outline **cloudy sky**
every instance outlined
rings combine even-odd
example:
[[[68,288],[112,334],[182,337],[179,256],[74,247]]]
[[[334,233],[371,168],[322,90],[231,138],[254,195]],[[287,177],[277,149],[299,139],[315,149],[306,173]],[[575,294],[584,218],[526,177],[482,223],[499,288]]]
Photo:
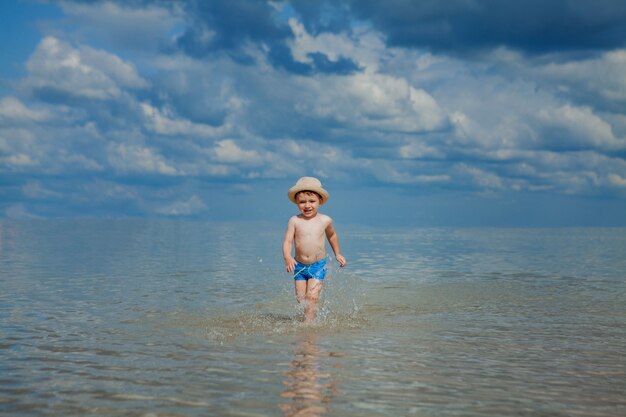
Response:
[[[345,223],[433,226],[626,226],[626,3],[622,0],[384,0],[62,1],[5,0],[0,5],[0,218],[129,216],[229,220],[285,220],[294,210],[285,192],[302,175],[318,176],[332,195],[325,211]]]

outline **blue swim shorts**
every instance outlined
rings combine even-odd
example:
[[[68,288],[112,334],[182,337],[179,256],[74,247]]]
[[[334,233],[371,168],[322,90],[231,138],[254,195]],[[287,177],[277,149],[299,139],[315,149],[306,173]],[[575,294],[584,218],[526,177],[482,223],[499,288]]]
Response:
[[[325,258],[313,264],[304,264],[297,262],[294,272],[294,280],[307,280],[314,278],[320,280],[324,280],[326,273],[327,269],[326,264],[327,262]]]

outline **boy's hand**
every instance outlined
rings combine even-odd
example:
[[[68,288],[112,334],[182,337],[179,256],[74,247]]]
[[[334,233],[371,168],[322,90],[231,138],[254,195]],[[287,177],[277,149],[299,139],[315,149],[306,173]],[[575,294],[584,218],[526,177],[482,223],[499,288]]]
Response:
[[[297,261],[292,257],[285,259],[286,269],[287,272],[292,273],[296,270],[295,269]]]
[[[344,267],[346,264],[347,263],[345,258],[341,255],[336,255],[336,259],[338,262],[340,266],[340,267]]]

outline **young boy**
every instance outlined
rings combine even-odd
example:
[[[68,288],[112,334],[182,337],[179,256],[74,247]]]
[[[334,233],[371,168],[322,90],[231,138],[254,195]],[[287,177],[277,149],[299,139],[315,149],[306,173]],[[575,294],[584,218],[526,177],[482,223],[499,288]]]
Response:
[[[300,214],[290,218],[283,243],[283,253],[287,271],[294,274],[296,296],[298,303],[304,303],[304,309],[305,321],[310,322],[316,317],[318,302],[322,284],[326,273],[326,262],[325,239],[327,239],[340,266],[343,267],[347,264],[345,258],[341,255],[337,235],[333,227],[331,218],[318,212],[319,207],[327,202],[329,198],[328,192],[322,188],[322,184],[317,178],[309,177],[302,177],[297,182],[288,192],[288,198],[298,206]],[[292,247],[295,242],[295,258],[292,254]]]

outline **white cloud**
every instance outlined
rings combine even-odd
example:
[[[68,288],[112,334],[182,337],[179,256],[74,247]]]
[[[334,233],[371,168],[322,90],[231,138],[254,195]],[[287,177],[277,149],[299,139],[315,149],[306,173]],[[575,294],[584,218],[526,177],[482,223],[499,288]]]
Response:
[[[345,35],[340,35],[328,33],[323,33],[315,37],[308,34],[305,29],[303,24],[291,17],[288,22],[295,37],[292,47],[292,54],[295,61],[309,64],[313,61],[308,55],[312,53],[319,52],[324,54],[328,57],[330,61],[335,62],[342,56],[349,55],[353,49],[353,42],[346,38]]]
[[[118,144],[111,147],[109,151],[109,162],[114,168],[121,172],[134,172],[151,174],[174,175],[179,175],[178,171],[167,163],[162,156],[158,154],[153,150],[146,147],[122,144]]]
[[[512,189],[543,190],[550,189],[571,194],[588,192],[592,190],[619,185],[619,177],[626,177],[626,161],[615,157],[610,157],[594,151],[561,152],[540,150],[517,151],[512,155],[509,164],[499,166],[503,173],[503,184],[512,185]]]
[[[538,68],[536,72],[541,76],[547,78],[568,91],[575,90],[570,93],[576,94],[582,90],[590,93],[599,95],[606,100],[626,103],[626,59],[626,48],[606,52],[599,56],[591,59],[578,60],[561,62],[552,62]]]
[[[159,109],[147,103],[141,103],[140,107],[145,118],[146,127],[153,132],[163,135],[194,135],[204,137],[212,137],[228,130],[229,126],[227,125],[217,128],[204,124],[194,123],[186,119],[177,117],[172,114],[172,111],[167,108]]]
[[[30,155],[20,153],[12,155],[5,158],[2,158],[8,166],[16,168],[25,168],[32,167],[38,165],[37,161],[32,159]]]
[[[24,172],[54,174],[67,174],[87,171],[92,172],[101,172],[106,169],[99,161],[101,148],[98,136],[91,133],[89,126],[71,125],[72,119],[55,118],[41,123],[35,123],[15,128],[0,129],[0,158],[5,164],[1,166],[13,171]]]
[[[80,191],[83,194],[89,196],[90,199],[99,199],[111,201],[114,200],[124,200],[134,202],[140,202],[141,196],[139,191],[140,187],[133,185],[122,184],[100,179],[96,179],[88,183],[84,184]]]
[[[36,91],[48,90],[68,95],[101,100],[120,96],[125,88],[133,89],[146,88],[149,84],[139,76],[133,66],[125,62],[115,55],[86,46],[74,48],[70,44],[50,36],[43,39],[29,59],[27,65],[29,76],[23,83],[28,89]]]
[[[452,179],[448,174],[428,173],[426,169],[419,169],[420,173],[415,173],[413,169],[405,165],[389,163],[388,161],[380,161],[376,163],[366,163],[364,167],[371,172],[373,176],[383,183],[391,184],[414,185],[421,185],[426,186],[436,184],[448,183]]]
[[[380,74],[356,74],[346,80],[346,91],[351,97],[353,106],[364,125],[371,127],[380,127],[384,129],[409,132],[433,130],[441,126],[445,120],[443,113],[432,96],[420,89],[416,89],[408,84],[406,80]]]
[[[288,22],[294,36],[293,40],[290,44],[292,55],[295,61],[311,65],[312,60],[309,54],[316,53],[324,54],[332,62],[336,62],[342,58],[350,59],[367,72],[376,72],[380,64],[380,60],[386,53],[384,40],[381,34],[366,28],[354,29],[352,34],[344,33],[338,33],[322,32],[314,36],[308,33],[302,23],[292,17]]]
[[[334,178],[342,177],[345,171],[352,161],[349,156],[339,147],[308,140],[286,139],[288,140],[275,140],[267,142],[261,149],[267,149],[266,153],[260,150],[263,163],[258,168],[259,175],[264,178],[285,178],[301,176],[311,173],[313,169],[318,169],[318,175],[322,177],[329,176],[323,173],[330,169]]]
[[[30,181],[22,186],[22,194],[30,198],[38,199],[59,198],[63,197],[63,194],[58,192],[47,189],[42,185],[40,181]]]
[[[315,36],[308,34],[303,24],[291,17],[288,23],[294,35],[294,39],[291,45],[292,55],[295,60],[302,63],[311,64],[313,61],[309,55],[313,53],[321,53],[328,57],[331,62],[337,62],[340,58],[345,57],[352,58],[357,46],[353,40],[348,38],[345,34],[337,34],[326,32],[321,33]]]
[[[450,109],[450,120],[454,127],[454,135],[446,137],[447,144],[458,144],[466,155],[493,154],[498,151],[511,152],[530,149],[563,150],[598,149],[617,150],[626,148],[626,137],[621,137],[615,132],[616,119],[589,105],[580,105],[566,99],[556,91],[542,88],[544,80],[537,78],[523,78],[531,73],[525,68],[518,68],[520,58],[515,55],[512,59],[515,65],[505,68],[511,71],[510,80],[501,72],[486,73],[475,67],[471,73],[469,63],[461,64],[450,62],[458,68],[455,77],[448,80],[438,79],[439,86],[432,92],[443,108]]]
[[[457,165],[456,170],[461,176],[470,178],[473,183],[483,189],[503,189],[504,185],[502,179],[497,175],[474,166],[470,166],[464,163],[462,163]]]
[[[5,210],[5,217],[13,219],[36,219],[41,217],[31,213],[21,202],[17,204],[13,204],[8,206]]]
[[[26,122],[40,122],[51,118],[51,112],[45,109],[39,110],[34,110],[27,107],[18,99],[14,97],[9,96],[3,98],[0,101],[0,122],[5,123],[28,121]]]
[[[428,157],[441,158],[445,155],[438,149],[432,146],[416,141],[412,141],[412,142],[399,148],[399,153],[401,158],[407,159],[424,158]]]
[[[171,216],[185,216],[192,215],[204,212],[208,209],[207,205],[196,195],[192,195],[188,200],[182,201],[178,201],[160,208],[156,210],[157,213],[166,215]]]
[[[164,44],[173,41],[180,33],[185,23],[181,8],[176,3],[155,5],[145,4],[138,7],[134,7],[111,1],[105,1],[92,3],[64,2],[60,3],[64,11],[70,18],[70,23],[75,30],[79,30],[88,35],[94,35],[101,40],[114,45],[119,48],[131,48],[139,52],[154,51]]]
[[[541,147],[547,138],[541,136],[542,121],[538,120],[537,115],[538,110],[544,108],[552,109],[560,105],[553,96],[538,90],[532,82],[520,80],[508,80],[498,73],[493,74],[485,73],[478,68],[471,68],[468,63],[462,64],[452,60],[442,75],[449,76],[449,78],[435,80],[438,86],[433,93],[443,108],[449,109],[449,119],[454,129],[453,134],[446,137],[445,142],[452,146],[461,145],[464,151],[492,152],[496,150],[504,150],[525,149]]]
[[[385,47],[381,36],[377,32],[363,29],[354,31],[350,37],[347,33],[335,34],[323,32],[315,36],[308,34],[301,23],[292,18],[289,23],[295,37],[292,47],[292,55],[296,61],[311,64],[310,53],[322,53],[335,62],[342,58],[350,59],[364,70],[349,76],[329,76],[319,75],[309,82],[299,83],[296,90],[299,97],[308,97],[308,102],[299,100],[296,108],[300,113],[336,121],[346,126],[361,129],[375,129],[384,131],[413,132],[421,132],[439,129],[447,122],[445,113],[439,106],[436,100],[428,92],[409,83],[405,77],[379,72],[381,58],[385,59],[389,52]],[[300,89],[304,88],[310,90],[310,95]]]
[[[240,173],[236,166],[219,163],[212,163],[206,160],[205,160],[207,152],[208,151],[199,149],[197,154],[191,156],[178,164],[178,170],[182,175],[189,176],[207,175],[211,176],[227,178],[230,177],[237,177]]]
[[[450,175],[409,175],[405,173],[394,172],[391,178],[393,182],[406,184],[415,183],[427,184],[434,183],[445,183],[450,181]]]
[[[423,132],[435,130],[443,127],[446,121],[446,116],[433,97],[423,90],[414,88],[404,79],[382,74],[361,73],[343,77],[317,78],[319,97],[315,102],[298,104],[296,108],[300,113],[336,121],[348,127],[394,132]]]
[[[605,121],[599,117],[588,107],[576,107],[568,104],[557,108],[544,109],[539,112],[539,118],[545,127],[561,129],[567,136],[567,143],[576,146],[581,146],[598,147],[612,149],[626,148],[626,140],[618,140],[614,135],[611,126]],[[547,137],[546,142],[551,139]]]
[[[257,164],[261,162],[261,158],[258,152],[254,150],[244,150],[233,140],[227,139],[225,140],[218,141],[213,151],[215,155],[215,159],[220,162],[229,163]]]
[[[621,187],[626,187],[626,178],[616,174],[610,174],[608,177],[610,183],[616,186]]]
[[[10,170],[15,171],[25,171],[39,166],[35,134],[30,129],[22,128],[6,128],[0,130],[0,171]]]
[[[62,150],[56,155],[58,165],[61,166],[57,169],[60,171],[65,171],[67,167],[72,167],[73,170],[81,170],[95,172],[100,172],[106,169],[99,163],[93,159],[79,153]]]

